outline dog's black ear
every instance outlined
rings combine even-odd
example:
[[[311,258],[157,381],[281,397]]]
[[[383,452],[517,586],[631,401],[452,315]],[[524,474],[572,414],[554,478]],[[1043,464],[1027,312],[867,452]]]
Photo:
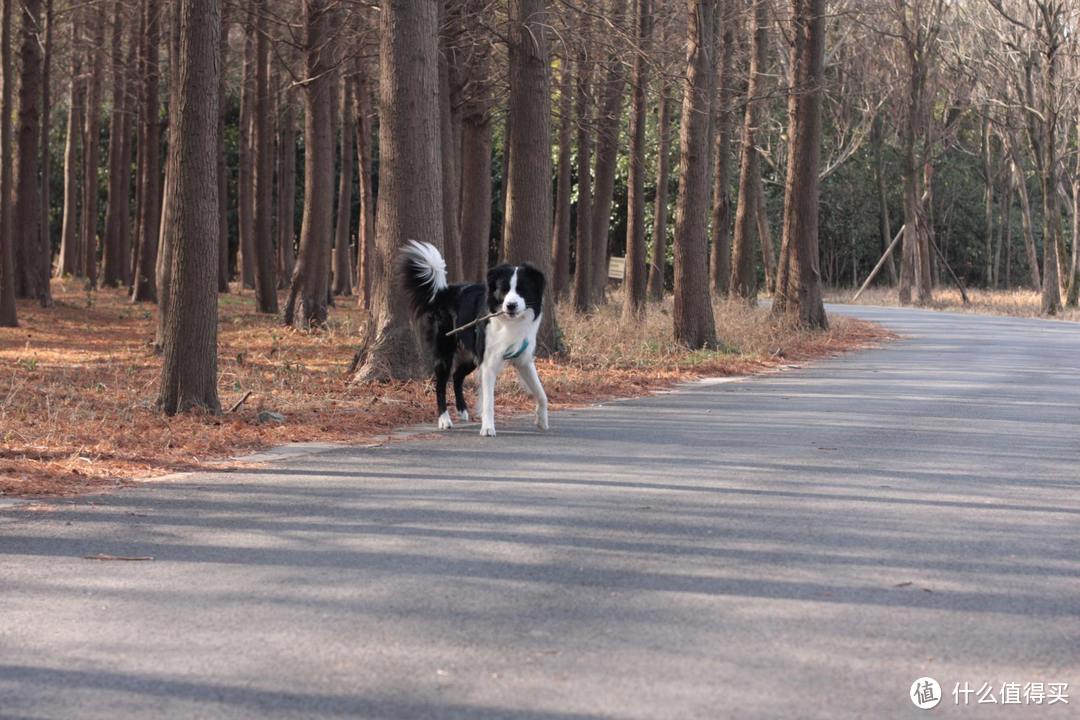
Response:
[[[545,287],[546,280],[543,272],[529,262],[524,262],[518,267],[519,282],[523,275],[538,295],[542,297]]]

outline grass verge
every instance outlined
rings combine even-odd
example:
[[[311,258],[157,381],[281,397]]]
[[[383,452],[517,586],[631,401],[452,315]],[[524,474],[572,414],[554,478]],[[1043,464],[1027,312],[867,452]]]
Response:
[[[254,313],[251,293],[219,297],[219,392],[224,409],[250,391],[250,397],[236,412],[217,415],[194,413],[168,418],[154,408],[161,359],[150,348],[155,326],[154,306],[130,304],[123,292],[106,289],[87,294],[75,280],[54,282],[54,308],[42,309],[30,302],[19,302],[20,328],[0,328],[0,495],[76,494],[121,485],[134,479],[206,467],[208,462],[283,443],[305,441],[354,443],[370,441],[400,427],[434,420],[434,399],[428,381],[353,386],[344,372],[369,320],[350,298],[339,299],[327,328],[313,333],[281,327],[278,318]],[[873,324],[836,317],[827,333],[802,331],[771,320],[765,311],[722,300],[715,308],[722,350],[690,351],[671,341],[671,300],[650,307],[644,323],[623,324],[616,302],[586,317],[561,307],[558,314],[569,356],[537,363],[553,409],[645,394],[693,378],[761,372],[782,365],[864,347],[891,336]],[[506,372],[500,385],[499,415],[512,415],[530,407],[530,401]],[[258,422],[264,409],[283,414],[285,422]]]
[[[932,303],[923,307],[930,309],[980,314],[1020,317],[1040,317],[1041,305],[1041,293],[1028,289],[1000,290],[966,289],[971,304],[964,306],[959,290],[955,288],[935,288]],[[874,287],[866,290],[859,299],[858,305],[900,306],[896,288]],[[855,291],[848,288],[834,288],[826,291],[826,302],[849,304]],[[1070,321],[1080,321],[1080,308],[1065,308],[1057,318]]]

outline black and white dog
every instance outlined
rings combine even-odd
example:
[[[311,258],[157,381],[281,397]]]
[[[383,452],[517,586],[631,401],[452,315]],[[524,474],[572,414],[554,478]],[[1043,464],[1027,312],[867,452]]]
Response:
[[[536,401],[535,422],[542,431],[548,428],[547,399],[534,364],[536,339],[541,317],[545,279],[541,271],[527,263],[516,266],[503,264],[488,271],[486,287],[479,283],[448,284],[445,262],[437,248],[429,243],[410,240],[403,246],[399,269],[401,282],[409,294],[423,344],[430,356],[435,380],[439,430],[453,427],[446,405],[446,383],[452,373],[457,413],[460,420],[469,421],[469,414],[463,392],[464,379],[479,366],[481,374],[480,388],[481,436],[495,436],[494,417],[494,394],[496,381],[505,364],[510,363],[517,369],[522,385]],[[501,313],[453,335],[446,335],[449,331],[490,314]]]

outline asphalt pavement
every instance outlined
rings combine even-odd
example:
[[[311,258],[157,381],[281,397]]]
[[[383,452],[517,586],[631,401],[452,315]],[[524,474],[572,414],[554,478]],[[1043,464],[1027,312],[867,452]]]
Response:
[[[463,718],[467,719],[704,718],[1078,717],[1080,706],[1080,325],[912,310],[832,307],[885,324],[904,337],[881,347],[735,382],[705,381],[651,397],[552,414],[550,432],[538,433],[526,417],[500,424],[497,438],[480,438],[475,422],[445,433],[371,447],[293,449],[258,470],[226,467],[99,495],[0,509],[0,718],[108,719],[177,718]],[[908,696],[913,682],[924,675],[940,683],[940,705],[920,711]]]

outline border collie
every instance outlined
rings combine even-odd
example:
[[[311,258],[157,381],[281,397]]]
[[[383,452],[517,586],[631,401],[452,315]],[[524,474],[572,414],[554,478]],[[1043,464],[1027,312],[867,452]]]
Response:
[[[469,415],[463,391],[463,381],[475,368],[480,367],[480,388],[481,436],[495,436],[494,415],[494,394],[497,378],[507,362],[516,368],[522,385],[536,401],[535,423],[542,430],[548,430],[547,399],[535,367],[536,338],[540,323],[545,279],[541,271],[527,263],[516,266],[504,264],[491,269],[487,275],[487,285],[476,283],[447,284],[445,260],[431,243],[409,240],[402,249],[399,268],[400,279],[409,295],[423,345],[430,358],[434,375],[439,429],[444,430],[453,427],[446,405],[446,385],[452,373],[458,419],[467,423]],[[490,313],[501,313],[453,335],[446,335],[450,331]]]

